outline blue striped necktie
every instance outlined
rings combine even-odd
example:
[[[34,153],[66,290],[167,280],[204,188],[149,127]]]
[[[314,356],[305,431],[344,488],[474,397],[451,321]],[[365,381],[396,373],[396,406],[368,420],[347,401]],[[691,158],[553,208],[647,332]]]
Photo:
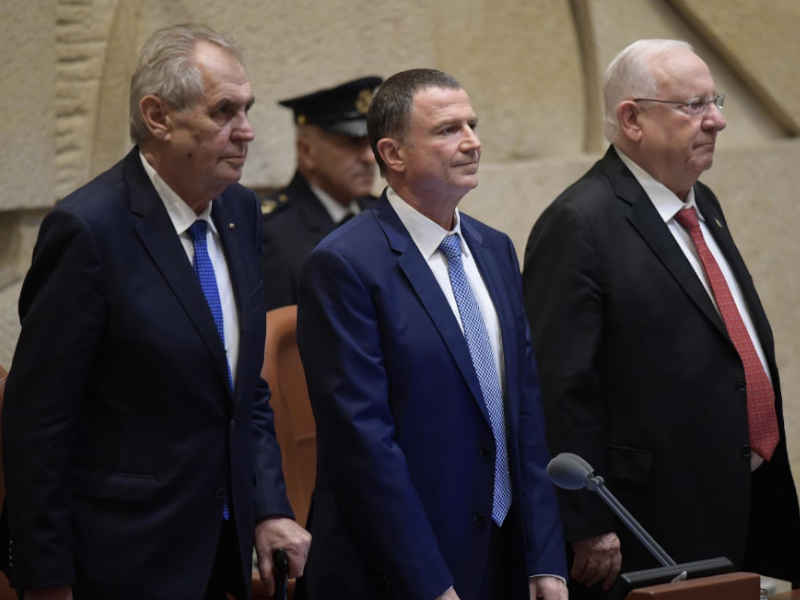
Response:
[[[505,426],[502,391],[491,345],[485,323],[463,267],[461,255],[461,243],[458,235],[452,234],[445,237],[439,247],[447,259],[449,277],[459,312],[472,361],[489,417],[496,448],[492,519],[497,525],[501,527],[511,505],[512,495],[506,443]]]

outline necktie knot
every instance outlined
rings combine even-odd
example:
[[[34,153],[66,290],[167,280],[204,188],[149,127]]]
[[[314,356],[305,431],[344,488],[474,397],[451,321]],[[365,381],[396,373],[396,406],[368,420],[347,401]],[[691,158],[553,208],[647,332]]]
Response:
[[[461,246],[458,234],[450,234],[444,238],[440,244],[439,248],[443,253],[449,263],[460,262],[461,252]]]
[[[684,229],[690,232],[700,227],[697,213],[694,207],[689,207],[680,210],[675,216],[675,218]]]
[[[188,229],[190,235],[195,243],[200,240],[204,240],[206,235],[207,229],[207,222],[201,219],[197,219]]]

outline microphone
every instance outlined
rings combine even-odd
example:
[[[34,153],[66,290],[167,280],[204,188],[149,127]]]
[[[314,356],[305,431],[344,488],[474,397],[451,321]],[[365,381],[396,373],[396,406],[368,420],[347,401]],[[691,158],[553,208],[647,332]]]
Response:
[[[678,564],[667,553],[606,487],[603,478],[596,474],[592,466],[580,456],[572,453],[560,453],[548,462],[547,471],[552,482],[558,487],[569,490],[587,489],[598,494],[625,525],[662,566],[658,568],[621,573],[609,597],[618,600],[626,597],[629,591],[634,588],[661,583],[674,583],[691,578],[708,576],[733,571],[733,564],[725,556]]]
[[[624,524],[659,562],[664,567],[675,566],[676,562],[667,553],[606,487],[603,479],[600,475],[596,475],[591,465],[578,455],[565,452],[558,455],[551,459],[547,467],[548,474],[552,482],[557,486],[567,490],[587,489],[598,494]]]

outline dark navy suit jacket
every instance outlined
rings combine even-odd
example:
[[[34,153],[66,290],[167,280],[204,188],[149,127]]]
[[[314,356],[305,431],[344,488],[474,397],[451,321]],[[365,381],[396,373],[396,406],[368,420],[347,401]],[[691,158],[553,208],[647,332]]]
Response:
[[[318,473],[310,524],[314,539],[306,572],[310,598],[323,597],[335,591],[342,598],[401,598],[432,600],[452,584],[463,600],[475,598],[485,571],[489,544],[495,449],[488,417],[463,333],[432,272],[384,195],[378,205],[335,230],[314,249],[304,271],[300,292],[298,337],[317,425],[318,443]],[[515,509],[512,513],[514,598],[527,598],[527,574],[565,574],[564,552],[554,491],[545,473],[547,456],[537,378],[522,301],[521,281],[514,249],[508,237],[462,214],[461,227],[494,303],[499,318],[505,361],[505,415]]]
[[[236,299],[240,328],[240,349],[235,390],[230,389],[224,349],[200,285],[164,207],[143,168],[135,147],[124,160],[60,202],[43,222],[20,300],[22,330],[7,385],[3,425],[13,581],[21,588],[74,584],[78,598],[153,598],[197,600],[208,580],[217,549],[224,500],[228,495],[238,536],[242,589],[249,589],[252,540],[256,520],[271,515],[292,515],[285,494],[266,383],[260,378],[265,336],[264,294],[260,267],[261,217],[254,193],[232,184],[213,204],[212,217],[220,233]]]

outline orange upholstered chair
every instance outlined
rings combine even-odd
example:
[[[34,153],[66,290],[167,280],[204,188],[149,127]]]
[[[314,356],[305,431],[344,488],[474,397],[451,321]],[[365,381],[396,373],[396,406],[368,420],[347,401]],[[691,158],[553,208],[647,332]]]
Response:
[[[307,520],[316,472],[316,429],[296,339],[297,307],[293,305],[267,311],[265,357],[261,375],[269,383],[272,395],[271,406],[274,412],[277,438],[282,451],[282,461],[288,496],[298,523],[305,526]],[[268,599],[258,575],[254,573],[253,588],[253,600]],[[293,597],[294,581],[289,581],[289,599]]]
[[[271,405],[275,414],[276,431],[281,450],[288,495],[298,523],[305,525],[307,519],[311,495],[314,485],[316,466],[316,429],[295,335],[297,314],[297,306],[288,306],[268,311],[265,358],[262,374],[269,384],[272,392]]]

